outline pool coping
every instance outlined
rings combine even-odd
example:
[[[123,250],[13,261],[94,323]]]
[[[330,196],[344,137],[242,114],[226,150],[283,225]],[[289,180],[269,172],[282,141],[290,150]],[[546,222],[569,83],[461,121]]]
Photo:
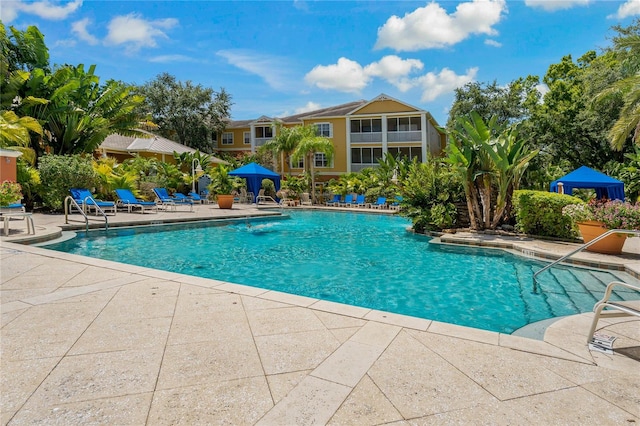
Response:
[[[150,278],[155,278],[193,285],[281,303],[375,322],[467,340],[560,359],[592,365],[597,365],[592,353],[586,347],[575,350],[534,338],[486,330],[361,307],[251,286],[144,267],[51,250],[41,247],[2,242],[0,246],[4,248],[62,260],[70,261],[84,265],[130,273]],[[3,305],[3,313],[21,309],[27,306],[38,305],[93,292],[119,285],[105,283],[103,284],[72,288],[42,296],[37,296]],[[591,313],[583,313],[561,318],[552,324],[556,324],[566,318],[591,315]]]

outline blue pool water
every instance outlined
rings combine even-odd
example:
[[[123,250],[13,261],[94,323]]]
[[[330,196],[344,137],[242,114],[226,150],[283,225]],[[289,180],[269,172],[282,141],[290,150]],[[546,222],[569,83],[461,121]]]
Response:
[[[532,293],[532,275],[545,264],[496,250],[429,244],[429,238],[406,232],[409,222],[404,218],[359,213],[292,211],[286,219],[250,220],[220,224],[208,223],[116,229],[78,234],[76,238],[46,247],[55,250],[258,287],[505,333],[510,333],[527,324],[549,318],[590,311],[603,294],[604,285],[617,278],[609,272],[560,267],[540,275],[541,292]]]

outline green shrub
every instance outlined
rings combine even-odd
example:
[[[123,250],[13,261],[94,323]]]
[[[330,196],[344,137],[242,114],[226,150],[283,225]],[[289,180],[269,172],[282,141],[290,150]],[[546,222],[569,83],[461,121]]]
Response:
[[[62,211],[65,197],[70,195],[69,189],[74,188],[85,188],[92,190],[99,184],[98,177],[92,166],[92,159],[90,156],[74,155],[68,156],[52,155],[40,156],[38,168],[40,174],[41,184],[39,190],[44,206],[56,211]]]
[[[576,238],[578,235],[578,231],[571,218],[567,215],[563,215],[562,210],[567,205],[584,203],[583,201],[575,197],[563,194],[543,191],[524,190],[514,191],[513,204],[516,217],[516,229],[527,234],[560,238]]]
[[[422,232],[426,230],[439,230],[449,228],[455,225],[455,221],[457,214],[455,203],[464,199],[464,192],[457,174],[453,173],[450,166],[431,158],[427,163],[413,162],[408,166],[406,176],[402,181],[400,192],[403,198],[400,214],[410,218],[413,223],[413,229],[418,232]]]

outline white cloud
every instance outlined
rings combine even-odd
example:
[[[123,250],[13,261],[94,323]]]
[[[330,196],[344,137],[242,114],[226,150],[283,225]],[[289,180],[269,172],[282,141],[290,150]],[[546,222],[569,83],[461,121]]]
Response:
[[[578,6],[585,6],[592,2],[592,0],[525,0],[525,4],[529,7],[536,8],[540,8],[546,11],[552,11],[569,9]]]
[[[467,70],[465,75],[458,75],[453,71],[447,68],[443,68],[438,74],[430,72],[423,76],[418,78],[417,81],[422,91],[421,102],[427,102],[432,101],[444,94],[451,92],[455,89],[464,85],[474,80],[479,68],[475,67]]]
[[[549,87],[546,84],[542,83],[537,85],[536,86],[536,90],[540,93],[541,97],[541,101],[542,103],[542,98],[550,91]]]
[[[492,36],[497,35],[497,31],[491,27],[498,23],[507,9],[505,0],[474,0],[470,2],[461,3],[456,7],[456,11],[450,15],[437,3],[433,2],[410,13],[405,14],[403,18],[392,16],[383,26],[378,29],[378,38],[375,45],[376,49],[391,48],[397,51],[415,51],[423,49],[447,47],[458,43],[467,38],[472,34],[484,34]]]
[[[226,59],[230,64],[260,77],[272,88],[279,90],[287,90],[291,88],[291,83],[292,79],[286,70],[290,68],[287,65],[288,59],[281,57],[273,56],[245,49],[234,49],[232,50],[219,50],[216,54]]]
[[[151,21],[143,19],[140,15],[133,13],[128,15],[115,17],[108,23],[108,33],[105,41],[107,44],[116,45],[126,44],[129,53],[134,53],[144,47],[157,47],[157,38],[169,38],[164,31],[172,28],[178,25],[178,20],[173,18],[169,18]]]
[[[299,114],[303,113],[317,110],[321,108],[320,104],[310,101],[304,106],[295,109],[295,114]]]
[[[77,10],[82,4],[84,0],[75,0],[66,3],[54,2],[47,0],[32,2],[25,2],[21,0],[15,1],[3,1],[0,10],[0,18],[4,23],[8,23],[14,20],[22,12],[35,15],[41,18],[51,20],[62,20]]]
[[[343,57],[341,57],[336,64],[324,66],[318,65],[305,75],[305,81],[310,84],[325,89],[332,89],[349,93],[359,93],[363,88],[367,86],[371,79],[365,72],[362,66],[356,62]]]
[[[163,63],[184,62],[197,62],[196,59],[185,55],[177,54],[171,55],[161,55],[149,58],[149,62],[158,63]]]
[[[640,15],[640,0],[628,0],[619,7],[616,14],[608,16],[612,18],[622,19],[626,18],[630,16],[636,16]]]
[[[410,89],[413,85],[408,76],[413,70],[422,70],[424,66],[420,60],[414,59],[403,59],[394,55],[390,55],[382,58],[380,61],[369,64],[364,69],[365,74],[369,76],[383,78],[391,84],[398,88],[401,92],[405,92]]]
[[[403,93],[418,86],[422,91],[422,101],[431,101],[444,94],[451,92],[456,88],[474,80],[479,68],[469,68],[464,75],[458,75],[453,71],[445,67],[437,74],[432,72],[416,77],[410,77],[411,73],[423,69],[424,65],[421,61],[414,59],[403,59],[394,55],[389,55],[364,67],[356,62],[343,57],[335,64],[326,66],[320,65],[313,68],[305,77],[305,81],[320,88],[350,93],[358,93],[372,82],[374,77],[382,79],[393,85]]]
[[[495,47],[502,47],[502,43],[499,42],[495,40],[491,39],[486,39],[484,43],[484,44]]]
[[[89,18],[84,18],[83,20],[77,21],[72,24],[72,32],[76,34],[78,38],[86,42],[91,45],[95,45],[98,44],[98,39],[92,35],[88,32],[87,27],[91,22]]]

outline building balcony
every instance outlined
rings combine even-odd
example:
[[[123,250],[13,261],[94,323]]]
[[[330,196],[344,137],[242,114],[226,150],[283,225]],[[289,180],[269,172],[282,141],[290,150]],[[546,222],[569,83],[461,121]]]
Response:
[[[422,131],[400,131],[398,132],[387,132],[387,142],[420,142],[422,139]]]
[[[378,142],[382,142],[382,132],[373,132],[371,133],[351,133],[351,143],[363,143]]]

